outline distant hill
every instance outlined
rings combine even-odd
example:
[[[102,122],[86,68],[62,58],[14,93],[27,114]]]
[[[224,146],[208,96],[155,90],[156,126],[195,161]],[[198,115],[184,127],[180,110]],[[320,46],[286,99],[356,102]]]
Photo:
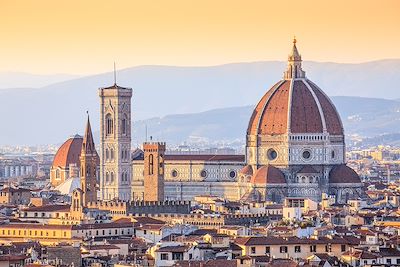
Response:
[[[154,118],[135,122],[134,129],[134,142],[139,144],[145,140],[145,130],[147,125],[148,134],[153,136],[157,139],[166,141],[170,143],[179,143],[189,140],[197,139],[213,141],[214,140],[225,141],[245,140],[247,125],[254,106],[244,106],[242,107],[236,107],[212,110],[205,112],[181,115],[170,115],[160,118]],[[400,102],[393,100],[378,99],[357,97],[333,96],[332,99],[340,114],[344,125],[346,134],[360,134],[366,136],[373,136],[388,133],[400,133]]]
[[[141,120],[158,117],[163,119],[151,119],[167,126],[167,121],[171,121],[170,125],[175,125],[175,117],[166,116],[170,114],[191,114],[186,116],[202,116],[207,123],[194,131],[184,122],[185,115],[179,125],[181,129],[192,135],[215,133],[215,137],[224,135],[227,139],[236,136],[234,128],[242,129],[247,124],[246,111],[227,110],[240,113],[230,117],[222,112],[213,109],[243,106],[254,106],[260,98],[273,83],[280,79],[285,68],[286,62],[262,62],[240,63],[208,67],[141,66],[118,71],[118,83],[123,86],[128,86],[134,88],[134,95],[132,100],[133,118],[137,123],[136,133],[140,135]],[[99,110],[98,87],[110,85],[113,79],[112,73],[105,73],[61,82],[35,89],[0,89],[0,111],[3,115],[1,119],[0,144],[29,144],[60,143],[72,134],[83,133],[86,109],[90,111],[93,129],[98,130]],[[309,78],[315,82],[330,96],[342,95],[393,99],[400,98],[400,60],[383,60],[359,64],[349,64],[304,62],[304,68]],[[357,116],[349,118],[349,131],[359,131],[363,134],[372,135],[385,130],[395,131],[397,127],[394,123],[397,119],[396,115],[397,101],[377,99],[364,100],[359,98],[344,100],[344,105],[338,104],[343,117]],[[213,116],[232,119],[223,125],[231,129],[228,133],[215,124],[207,122]],[[168,131],[161,134],[166,135],[178,130],[170,127]],[[391,108],[389,114],[378,107]],[[355,123],[358,119],[359,115],[363,123]],[[354,108],[359,108],[359,113],[352,112]],[[157,128],[149,124],[149,130]],[[370,110],[377,111],[371,114]],[[221,112],[220,116],[215,113]]]
[[[60,82],[69,80],[74,79],[79,77],[79,75],[61,74],[42,75],[20,72],[0,72],[0,89],[11,88],[23,88],[27,87],[34,88],[38,88]]]

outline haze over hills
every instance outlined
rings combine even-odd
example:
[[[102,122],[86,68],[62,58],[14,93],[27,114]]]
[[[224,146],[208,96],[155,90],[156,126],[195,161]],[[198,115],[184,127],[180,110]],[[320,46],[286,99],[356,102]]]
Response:
[[[0,89],[11,88],[25,88],[23,87],[37,88],[64,81],[74,79],[80,77],[79,75],[63,74],[57,74],[45,75],[35,74],[20,72],[0,72]]]
[[[212,110],[200,113],[187,114],[183,115],[171,115],[160,118],[154,118],[146,120],[136,121],[134,128],[134,142],[140,143],[144,141],[145,137],[145,131],[146,125],[148,134],[154,136],[155,139],[164,140],[170,143],[180,143],[183,141],[193,141],[204,140],[211,141],[215,140],[224,141],[231,141],[238,140],[244,142],[249,119],[253,110],[253,106],[245,106],[241,107],[236,107]],[[400,133],[400,102],[395,100],[391,100],[357,97],[335,96],[331,98],[340,113],[344,126],[346,135],[358,134],[365,136],[375,136],[386,134]],[[391,135],[391,142],[394,143],[397,135]]]
[[[168,139],[170,135],[178,141],[184,141],[187,135],[214,135],[207,138],[244,138],[244,133],[251,109],[268,89],[281,78],[286,62],[269,61],[265,62],[239,63],[208,67],[139,66],[118,71],[118,84],[134,88],[132,103],[134,121],[139,120],[134,131],[139,137],[143,125],[147,124],[153,135]],[[0,144],[32,144],[61,143],[71,134],[83,132],[85,122],[86,110],[89,110],[94,130],[98,130],[98,122],[99,102],[97,89],[102,86],[107,86],[113,83],[113,73],[104,73],[56,83],[36,89],[28,88],[0,90],[0,113],[9,115],[2,117],[2,130],[0,134]],[[400,132],[396,124],[399,117],[400,103],[394,100],[374,99],[365,99],[358,96],[392,99],[400,98],[400,60],[383,60],[358,64],[351,64],[304,62],[304,68],[308,77],[316,83],[330,96],[357,96],[358,98],[333,98],[344,121],[347,134],[354,132],[371,136],[386,132]],[[166,125],[165,131],[152,125]],[[187,112],[196,114],[165,116],[169,114],[186,114]],[[155,117],[162,117],[145,121],[142,120]],[[242,107],[228,109],[228,107]]]

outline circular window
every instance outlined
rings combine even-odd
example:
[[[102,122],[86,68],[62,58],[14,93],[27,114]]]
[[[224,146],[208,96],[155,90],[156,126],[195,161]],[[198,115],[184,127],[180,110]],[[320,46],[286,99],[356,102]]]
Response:
[[[207,177],[207,173],[206,170],[202,170],[200,173],[200,175],[202,178],[206,178]]]
[[[175,170],[174,169],[171,173],[172,177],[177,177],[178,176],[178,172]]]
[[[233,179],[234,178],[236,177],[236,171],[233,170],[229,172],[229,177]]]
[[[275,150],[271,148],[271,150],[270,148],[267,152],[267,156],[269,160],[274,160],[276,159],[278,155],[276,151]]]
[[[307,150],[304,150],[302,154],[303,158],[307,160],[311,158],[311,152]]]

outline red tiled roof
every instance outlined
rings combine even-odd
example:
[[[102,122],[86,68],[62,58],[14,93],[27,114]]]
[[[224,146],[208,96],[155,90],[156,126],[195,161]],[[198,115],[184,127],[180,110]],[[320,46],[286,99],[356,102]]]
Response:
[[[181,246],[177,245],[179,246],[169,246],[161,247],[156,251],[159,252],[184,252],[188,250],[189,246]]]
[[[165,225],[165,223],[164,221],[145,216],[141,217],[138,216],[133,218],[135,222],[134,223],[135,225],[144,224],[154,224]]]
[[[91,250],[104,250],[115,249],[119,249],[119,247],[115,245],[105,244],[101,244],[99,245],[92,245],[85,247],[86,249]]]
[[[319,111],[318,106],[312,94],[303,81],[294,81],[293,90],[292,92],[291,113],[290,112],[291,118],[290,129],[292,133],[323,133],[323,127],[321,117]]]
[[[12,228],[29,229],[48,230],[70,230],[74,227],[71,225],[59,225],[45,224],[47,225],[42,224],[22,223],[18,223],[16,224],[6,224],[0,225],[0,228]]]
[[[187,261],[189,260],[181,261],[176,261],[174,265],[172,266],[179,267],[222,267],[220,266],[227,267],[236,267],[237,265],[237,261],[235,260],[215,259],[211,260],[203,261]]]
[[[30,257],[23,255],[0,255],[0,262],[3,261],[19,261],[24,260]]]
[[[118,223],[112,222],[110,223],[105,223],[93,224],[89,224],[73,225],[73,230],[94,229],[109,229],[125,227],[133,227],[133,223],[131,222],[122,222]]]
[[[31,190],[24,188],[17,188],[7,187],[0,190],[2,192],[10,192],[14,193],[23,192],[30,192]]]
[[[22,211],[33,212],[45,212],[64,211],[70,211],[70,205],[68,204],[59,205],[55,204],[48,204],[50,205],[37,206],[37,207],[35,206],[23,209],[22,210]]]
[[[268,245],[291,244],[308,244],[312,242],[314,244],[349,244],[353,245],[360,244],[352,240],[340,237],[335,237],[331,239],[329,238],[323,237],[316,239],[305,238],[291,237],[285,238],[270,236],[265,236],[267,237],[262,236],[258,237],[240,237],[235,239],[235,243],[248,246],[253,245]]]

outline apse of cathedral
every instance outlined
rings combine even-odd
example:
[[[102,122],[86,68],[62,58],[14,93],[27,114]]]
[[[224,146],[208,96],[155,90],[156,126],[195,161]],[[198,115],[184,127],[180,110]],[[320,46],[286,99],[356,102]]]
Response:
[[[249,202],[273,201],[279,203],[286,197],[308,198],[320,202],[323,195],[334,196],[337,202],[342,203],[350,198],[360,196],[362,184],[358,175],[345,164],[345,137],[341,119],[335,107],[327,95],[314,83],[307,78],[302,66],[302,59],[294,41],[288,60],[287,69],[283,74],[283,78],[271,87],[258,102],[250,118],[247,129],[245,155],[169,155],[164,142],[151,142],[143,144],[143,149],[137,149],[131,153],[131,105],[132,89],[116,85],[99,89],[101,117],[100,130],[100,162],[99,199],[104,200],[139,200],[152,201],[175,200],[192,200],[197,196],[218,196],[230,200],[239,200]],[[90,153],[85,156],[78,153],[84,153],[82,144],[88,146],[86,133],[85,140],[78,136],[67,140],[59,150],[53,163],[51,181],[54,186],[60,186],[76,174],[83,164],[79,159],[90,159]],[[88,187],[94,187],[89,182]]]

